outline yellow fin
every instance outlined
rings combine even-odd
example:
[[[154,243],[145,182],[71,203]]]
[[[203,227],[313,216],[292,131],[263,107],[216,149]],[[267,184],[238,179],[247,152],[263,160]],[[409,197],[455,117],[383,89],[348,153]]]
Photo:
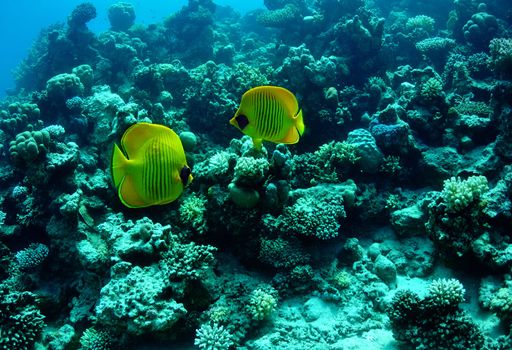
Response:
[[[302,111],[302,109],[301,108],[295,117],[295,125],[300,136],[301,136],[304,134],[305,128]]]
[[[267,86],[268,90],[275,96],[277,97],[280,102],[284,105],[290,116],[295,116],[299,109],[297,100],[294,94],[288,90],[284,88],[275,86]]]
[[[135,179],[131,176],[125,176],[118,189],[118,195],[122,203],[126,206],[130,208],[139,208],[148,206],[149,204],[144,201],[140,196],[135,185]]]
[[[121,140],[121,145],[126,154],[129,159],[133,158],[141,148],[146,142],[154,137],[171,132],[178,137],[172,130],[162,125],[142,122],[133,125],[128,128],[125,132]]]
[[[293,125],[292,125],[289,130],[288,134],[282,139],[277,141],[278,143],[293,144],[297,143],[299,141],[300,137],[300,135],[297,128]]]
[[[274,86],[258,86],[247,91],[242,97],[242,101],[244,101],[244,97],[248,98],[253,95],[263,92],[265,92],[275,96],[278,101],[284,105],[285,109],[290,113],[289,116],[294,116],[299,109],[297,100],[293,93],[286,89],[282,87]]]
[[[260,138],[252,138],[253,145],[256,150],[261,150],[262,148],[262,141],[264,141]]]
[[[126,157],[119,148],[117,144],[114,144],[111,162],[111,172],[115,188],[118,188],[126,174],[126,166],[128,162]]]

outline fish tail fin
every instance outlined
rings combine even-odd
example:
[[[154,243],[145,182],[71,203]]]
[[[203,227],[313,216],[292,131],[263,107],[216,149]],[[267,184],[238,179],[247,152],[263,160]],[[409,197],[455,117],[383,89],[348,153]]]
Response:
[[[111,171],[114,184],[116,188],[120,188],[119,187],[122,181],[126,174],[126,167],[128,160],[121,150],[117,144],[114,144],[111,163]]]
[[[302,136],[305,130],[305,127],[303,118],[302,109],[301,110],[300,108],[295,117],[296,120],[295,123],[297,130],[300,136]]]

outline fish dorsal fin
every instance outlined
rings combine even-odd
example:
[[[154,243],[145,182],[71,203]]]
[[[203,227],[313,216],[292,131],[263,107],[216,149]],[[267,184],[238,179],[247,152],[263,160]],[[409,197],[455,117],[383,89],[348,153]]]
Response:
[[[299,110],[298,103],[296,98],[293,93],[286,89],[281,87],[273,86],[268,86],[269,90],[278,100],[282,102],[290,116],[295,116]]]
[[[118,195],[122,203],[126,206],[130,208],[139,208],[148,206],[149,204],[140,196],[135,184],[135,180],[133,176],[127,175],[129,176],[125,176],[120,185],[118,191]]]
[[[123,136],[121,140],[121,144],[129,159],[135,156],[135,155],[147,141],[155,137],[165,134],[171,133],[177,136],[172,130],[162,125],[142,122],[133,125],[127,129]]]

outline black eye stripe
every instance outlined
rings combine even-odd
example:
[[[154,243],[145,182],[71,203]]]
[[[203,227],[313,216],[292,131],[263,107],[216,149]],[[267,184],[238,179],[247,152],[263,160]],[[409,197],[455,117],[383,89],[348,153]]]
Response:
[[[236,119],[238,125],[241,130],[245,129],[249,123],[247,116],[241,114],[237,116]]]
[[[188,183],[189,177],[191,173],[191,171],[189,167],[187,166],[185,166],[181,169],[180,174],[180,178],[184,186],[186,186]]]

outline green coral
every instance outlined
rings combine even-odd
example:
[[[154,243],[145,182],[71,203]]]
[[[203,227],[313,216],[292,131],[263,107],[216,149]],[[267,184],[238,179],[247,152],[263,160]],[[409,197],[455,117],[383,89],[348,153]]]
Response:
[[[199,349],[212,350],[227,350],[234,345],[234,336],[223,326],[216,323],[203,323],[196,331],[196,337],[194,343]]]
[[[44,155],[48,150],[50,143],[50,133],[46,130],[39,131],[27,131],[17,134],[15,140],[11,141],[9,145],[9,151],[12,159],[17,162],[21,162],[30,163],[36,160],[40,155]]]
[[[111,338],[109,334],[105,331],[100,331],[94,328],[87,328],[83,333],[80,339],[80,346],[79,350],[107,350],[111,349]]]
[[[252,319],[259,321],[266,319],[270,316],[277,306],[277,292],[272,288],[266,289],[258,288],[251,293],[247,307],[249,313]]]
[[[269,214],[263,218],[264,225],[271,230],[275,230],[280,233],[287,234],[292,233],[301,236],[309,236],[316,237],[320,239],[329,239],[338,236],[340,227],[339,221],[346,216],[344,208],[344,194],[348,190],[341,185],[320,185],[304,190],[296,191],[297,198],[293,204],[284,208],[283,212],[277,218]]]
[[[31,350],[43,331],[44,325],[44,317],[36,306],[36,296],[28,292],[9,292],[0,285],[0,350]]]
[[[9,104],[6,110],[0,110],[0,128],[13,134],[23,128],[25,128],[28,123],[34,123],[39,119],[40,115],[40,110],[37,104],[29,103],[14,102]]]
[[[439,349],[443,350],[454,349],[485,349],[485,337],[477,326],[465,312],[461,310],[459,305],[464,299],[464,289],[461,283],[454,279],[443,279],[434,281],[429,287],[429,291],[423,299],[411,291],[400,291],[396,293],[388,309],[388,314],[391,322],[391,326],[395,339],[403,341],[416,349]]]
[[[215,261],[214,253],[216,252],[217,248],[207,245],[199,245],[193,242],[191,242],[184,244],[174,244],[168,251],[163,254],[163,259],[161,263],[161,266],[164,272],[173,279],[199,280],[204,277],[206,273],[211,267]]]
[[[406,23],[406,30],[410,32],[412,32],[416,30],[420,30],[425,32],[431,35],[434,31],[435,21],[432,17],[424,15],[418,15],[408,19]]]
[[[512,288],[508,287],[504,287],[499,289],[492,298],[490,303],[490,307],[491,311],[495,312],[498,317],[504,321],[508,323],[512,322]]]
[[[135,335],[139,335],[151,333],[168,331],[175,323],[185,315],[187,311],[184,306],[167,295],[170,288],[168,276],[156,265],[141,267],[125,262],[120,262],[112,267],[111,279],[101,290],[100,297],[96,307],[96,314],[98,322],[102,325],[116,328],[120,331]]]
[[[439,79],[435,78],[430,78],[422,85],[421,92],[421,96],[426,99],[428,100],[432,100],[443,96],[444,95],[443,91],[443,87],[442,83]]]
[[[63,73],[50,78],[47,82],[46,87],[46,91],[49,99],[53,100],[59,103],[65,103],[66,100],[75,96],[79,96],[83,95],[84,91],[84,86],[78,76],[74,74]]]
[[[257,21],[264,26],[271,27],[285,27],[298,22],[301,21],[301,13],[299,8],[293,4],[287,4],[282,8],[269,11],[266,11],[258,15]]]
[[[463,302],[465,297],[465,290],[461,282],[456,279],[453,278],[449,279],[437,279],[431,282],[428,288],[428,295],[426,299],[427,303],[432,306],[438,308],[448,308],[452,307],[456,308],[459,304]]]
[[[252,186],[261,183],[264,179],[269,171],[270,165],[266,158],[241,157],[237,159],[237,162],[234,169],[234,176],[233,181],[238,184],[248,186]]]
[[[311,257],[302,249],[298,240],[291,238],[284,239],[284,238],[279,237],[275,239],[267,238],[262,238],[260,244],[259,260],[266,264],[267,264],[276,268],[290,268],[308,263]]]
[[[184,199],[181,204],[179,209],[180,217],[181,221],[186,225],[192,228],[196,231],[201,234],[205,233],[208,229],[205,216],[207,200],[202,196],[198,196],[191,194]]]
[[[512,75],[512,38],[494,38],[489,42],[490,57],[489,62],[494,71],[507,77]]]
[[[471,176],[467,179],[462,181],[460,177],[455,177],[445,180],[442,193],[442,196],[449,211],[455,212],[463,210],[473,203],[480,200],[481,196],[489,190],[487,178],[484,176]]]

